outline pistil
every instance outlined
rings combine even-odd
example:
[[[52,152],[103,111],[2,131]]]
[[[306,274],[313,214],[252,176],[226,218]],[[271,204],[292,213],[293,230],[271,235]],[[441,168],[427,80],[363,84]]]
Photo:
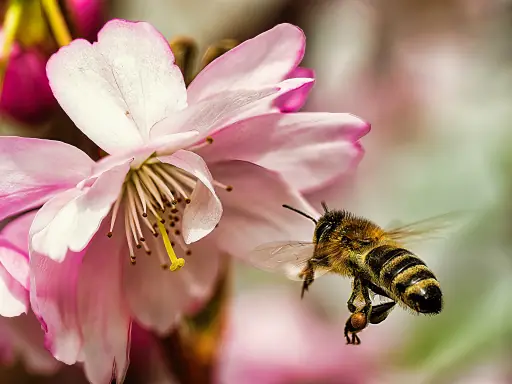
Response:
[[[184,258],[178,258],[175,253],[168,236],[167,231],[163,224],[159,221],[157,222],[158,228],[162,236],[163,242],[169,258],[171,263],[169,270],[173,271],[177,270],[184,266],[185,262]]]

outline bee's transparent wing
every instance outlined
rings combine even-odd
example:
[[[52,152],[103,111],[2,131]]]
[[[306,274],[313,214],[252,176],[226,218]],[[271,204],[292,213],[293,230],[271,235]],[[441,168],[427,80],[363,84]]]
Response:
[[[283,241],[267,243],[259,246],[252,251],[249,255],[249,259],[251,263],[258,268],[266,271],[282,273],[292,280],[302,281],[304,277],[300,274],[306,266],[308,260],[312,258],[315,250],[315,244],[311,242],[295,241]],[[315,278],[328,272],[326,269],[315,269]]]
[[[455,211],[418,221],[410,224],[388,229],[385,230],[387,236],[396,241],[410,244],[433,239],[443,239],[460,230],[463,225],[467,223],[469,215],[467,211]]]

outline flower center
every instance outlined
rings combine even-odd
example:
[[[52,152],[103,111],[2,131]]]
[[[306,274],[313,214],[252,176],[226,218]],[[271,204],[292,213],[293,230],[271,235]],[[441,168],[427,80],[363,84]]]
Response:
[[[124,202],[124,215],[125,233],[130,255],[130,261],[132,265],[136,264],[136,250],[144,249],[148,256],[152,253],[143,234],[144,225],[155,238],[161,237],[169,260],[163,257],[161,252],[156,252],[159,256],[162,269],[174,271],[184,266],[185,260],[177,256],[173,248],[176,244],[184,251],[185,255],[190,255],[191,251],[186,245],[181,236],[181,225],[183,212],[187,205],[191,203],[191,195],[197,182],[197,178],[189,173],[172,165],[161,162],[153,156],[136,169],[131,169],[126,178],[119,197],[114,204],[110,228],[107,236],[112,237],[115,222],[120,211],[121,203]],[[230,191],[232,187],[213,181],[214,186]]]

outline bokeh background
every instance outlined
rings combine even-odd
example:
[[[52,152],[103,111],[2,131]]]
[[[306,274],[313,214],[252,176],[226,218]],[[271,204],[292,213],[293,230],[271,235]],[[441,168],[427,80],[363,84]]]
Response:
[[[195,39],[202,50],[219,39],[231,38],[243,41],[283,21],[301,26],[308,38],[304,65],[315,70],[317,81],[304,111],[353,112],[372,123],[372,131],[363,140],[365,155],[357,171],[345,177],[338,186],[321,193],[330,207],[347,209],[384,225],[399,221],[405,223],[459,209],[471,211],[471,224],[445,241],[429,242],[414,248],[437,274],[445,293],[445,310],[437,317],[417,316],[397,308],[384,323],[362,332],[362,346],[345,346],[343,327],[348,315],[346,303],[350,290],[350,281],[330,275],[316,281],[304,300],[300,301],[300,284],[237,263],[232,287],[234,296],[228,309],[229,320],[217,367],[217,380],[220,384],[383,383],[512,383],[512,1],[502,0],[117,0],[102,2],[104,17],[151,21],[168,39],[184,34]],[[4,113],[1,117],[0,133],[62,139],[87,150],[88,143],[57,108],[47,119],[23,123]],[[83,381],[80,371],[66,366],[53,375],[33,375],[21,361],[1,370],[1,383],[66,383]],[[136,383],[174,383],[157,357],[144,356],[151,371],[141,378],[130,374],[127,380]]]

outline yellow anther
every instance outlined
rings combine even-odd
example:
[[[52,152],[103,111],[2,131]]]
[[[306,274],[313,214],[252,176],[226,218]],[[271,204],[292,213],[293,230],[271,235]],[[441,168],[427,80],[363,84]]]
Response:
[[[175,271],[179,269],[184,266],[185,262],[184,258],[178,258],[176,255],[172,246],[165,227],[160,221],[157,222],[159,231],[162,236],[165,248],[169,257],[171,264],[169,268],[171,271]]]

